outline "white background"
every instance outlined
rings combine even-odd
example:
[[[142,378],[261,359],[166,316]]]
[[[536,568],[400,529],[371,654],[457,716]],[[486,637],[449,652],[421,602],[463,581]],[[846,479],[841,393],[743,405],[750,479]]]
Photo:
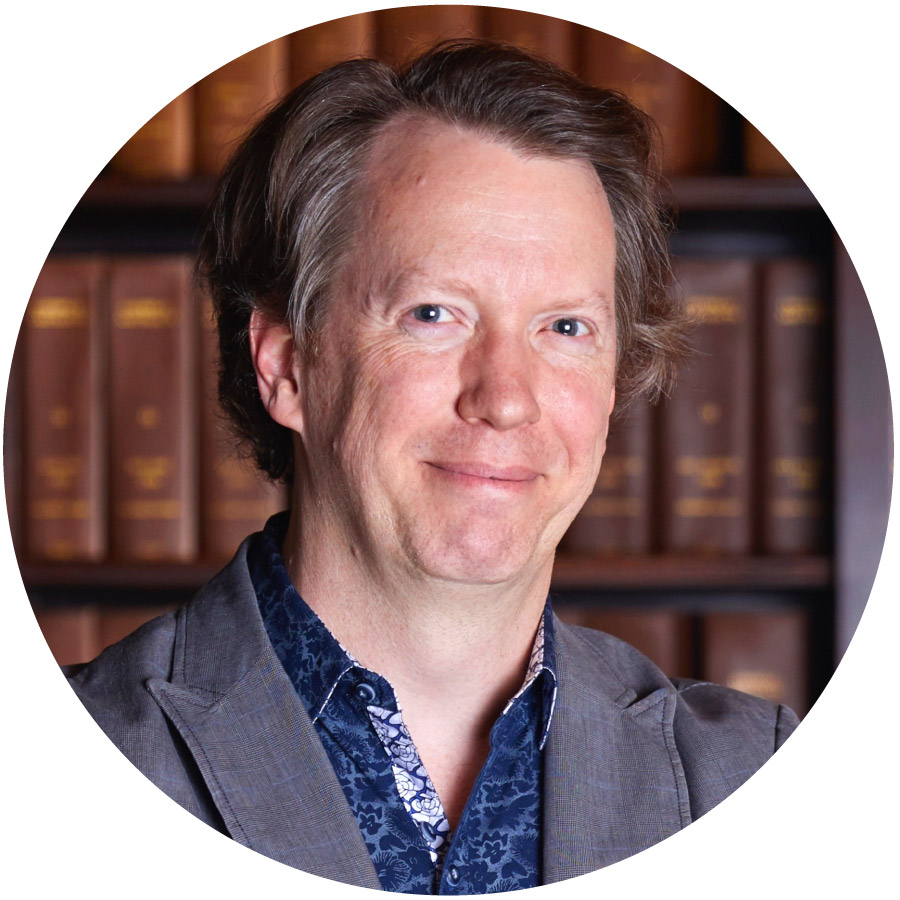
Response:
[[[830,216],[856,264],[878,321],[893,386],[896,382],[897,224],[896,46],[887,4],[865,1],[831,7],[818,3],[760,0],[731,3],[680,0],[582,4],[544,1],[512,4],[598,27],[652,51],[699,78],[759,126],[793,163]],[[686,831],[621,864],[564,885],[540,889],[540,897],[594,895],[686,898],[883,895],[898,884],[893,865],[898,845],[897,734],[893,673],[898,616],[895,596],[897,543],[893,521],[882,568],[864,620],[835,678],[796,735],[763,771],[730,799]],[[151,114],[207,72],[254,46],[319,20],[375,7],[375,3],[329,3],[326,11],[305,11],[298,2],[89,2],[17,4],[6,13],[2,73],[4,100],[2,247],[5,295],[0,350],[3,383],[24,307],[48,249],[75,203],[111,155]],[[144,780],[105,739],[63,682],[31,616],[5,528],[0,535],[0,563],[6,576],[2,763],[3,883],[17,895],[41,896],[55,889],[67,898],[207,894],[231,897],[314,890],[332,896],[362,896],[360,891],[307,876],[246,851],[194,820]]]

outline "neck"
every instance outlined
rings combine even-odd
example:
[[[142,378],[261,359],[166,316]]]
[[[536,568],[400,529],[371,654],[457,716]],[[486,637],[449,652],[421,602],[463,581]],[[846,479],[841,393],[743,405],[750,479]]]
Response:
[[[301,595],[337,638],[362,664],[389,679],[399,694],[427,694],[432,704],[457,703],[470,693],[496,693],[515,692],[522,681],[549,587],[552,561],[507,583],[477,584],[446,581],[398,567],[389,572],[366,565],[347,539],[316,539],[330,531],[309,525],[309,515],[292,515],[283,550],[288,573]]]
[[[548,591],[552,560],[510,583],[490,584],[447,582],[402,570],[389,573],[365,566],[348,539],[333,539],[334,532],[309,522],[312,516],[302,510],[292,515],[283,550],[288,573],[300,594],[345,648],[365,667],[384,676],[393,686],[407,726],[451,822],[458,821],[471,787],[488,754],[490,729],[508,701],[522,685]]]

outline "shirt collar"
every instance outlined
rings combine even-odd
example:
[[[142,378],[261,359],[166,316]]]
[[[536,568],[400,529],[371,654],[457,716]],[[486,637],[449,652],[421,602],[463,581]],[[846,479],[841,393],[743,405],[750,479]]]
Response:
[[[289,520],[289,511],[271,516],[262,532],[256,534],[248,549],[247,559],[250,577],[255,590],[266,631],[300,698],[315,723],[339,683],[349,670],[361,667],[299,595],[289,578],[281,551]],[[545,744],[551,726],[557,691],[553,614],[548,597],[533,646],[526,676],[521,688],[505,707],[504,716],[542,674],[542,684],[535,686],[542,691],[541,749]]]

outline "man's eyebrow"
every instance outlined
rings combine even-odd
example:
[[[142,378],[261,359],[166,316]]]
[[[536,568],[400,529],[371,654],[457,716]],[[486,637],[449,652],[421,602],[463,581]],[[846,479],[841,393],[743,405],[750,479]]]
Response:
[[[478,292],[472,285],[461,279],[432,276],[420,269],[412,267],[396,273],[376,286],[375,295],[390,303],[408,299],[418,291],[426,290],[449,295],[461,296],[473,300],[477,298]]]
[[[587,293],[582,296],[566,297],[550,300],[547,305],[548,310],[564,310],[580,308],[594,308],[606,313],[612,313],[614,309],[613,298],[601,291]]]
[[[375,287],[368,297],[368,303],[380,303],[387,307],[413,299],[417,292],[431,292],[440,295],[463,297],[475,302],[481,293],[472,285],[464,280],[450,277],[436,277],[416,267],[410,267],[395,273]],[[614,299],[605,292],[597,290],[580,295],[547,299],[542,308],[547,312],[570,312],[587,309],[606,315],[614,315]]]

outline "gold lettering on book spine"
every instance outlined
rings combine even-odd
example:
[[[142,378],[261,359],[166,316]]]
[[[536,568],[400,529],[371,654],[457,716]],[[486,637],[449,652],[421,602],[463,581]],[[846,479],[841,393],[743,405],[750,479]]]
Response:
[[[82,457],[77,455],[69,456],[40,456],[36,462],[36,472],[47,488],[53,491],[71,491],[75,482],[82,470]]]
[[[133,486],[142,490],[155,491],[160,490],[173,470],[173,462],[171,458],[166,456],[145,457],[141,456],[131,456],[124,459],[121,467],[131,481]]]
[[[174,520],[179,519],[182,513],[182,503],[177,500],[131,500],[118,503],[117,511],[120,518],[130,520]]]
[[[81,298],[48,296],[34,299],[28,308],[28,321],[30,326],[37,329],[46,329],[77,328],[86,326],[89,318],[88,303]]]
[[[601,517],[613,517],[636,518],[642,515],[644,511],[644,504],[639,498],[609,497],[590,497],[583,508],[583,514]]]
[[[824,319],[824,308],[821,300],[816,297],[794,296],[786,296],[779,301],[776,310],[776,320],[778,324],[787,326],[820,325]]]
[[[642,475],[645,468],[644,460],[640,457],[634,456],[610,456],[603,459],[595,490],[614,490],[620,488],[625,479]]]
[[[123,298],[116,303],[114,314],[114,323],[116,328],[129,330],[134,329],[150,329],[173,328],[178,324],[178,309],[174,304],[164,299],[149,297],[138,297],[136,298]]]
[[[787,483],[791,489],[802,491],[816,491],[820,485],[823,468],[822,460],[814,457],[781,457],[773,460],[771,468],[772,474]]]
[[[29,512],[32,519],[44,521],[61,520],[88,520],[90,513],[90,506],[87,500],[79,499],[73,500],[54,498],[56,499],[39,500],[33,501],[29,507]]]
[[[780,498],[772,501],[769,508],[774,517],[780,519],[817,519],[824,517],[824,504],[821,500],[809,498]]]
[[[690,318],[700,323],[707,324],[738,324],[742,322],[744,317],[744,308],[734,297],[715,295],[690,295],[686,300],[686,310]]]
[[[680,517],[687,518],[738,518],[744,514],[744,506],[740,499],[736,498],[681,498],[675,502],[675,514]]]
[[[721,488],[727,479],[739,476],[744,472],[744,462],[742,458],[735,456],[714,456],[706,457],[684,456],[676,459],[676,473],[680,476],[690,479],[696,488],[709,490]]]

